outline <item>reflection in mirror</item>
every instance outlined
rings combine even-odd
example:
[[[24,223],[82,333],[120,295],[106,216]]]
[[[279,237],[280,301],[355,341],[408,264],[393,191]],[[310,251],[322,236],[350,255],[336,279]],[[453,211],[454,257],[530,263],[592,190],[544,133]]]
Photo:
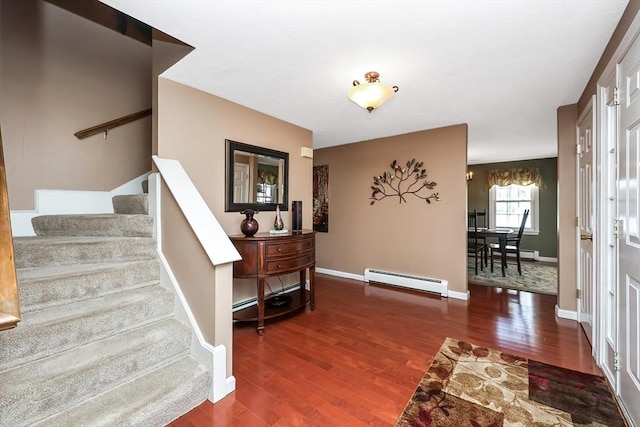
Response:
[[[278,204],[281,210],[287,210],[288,186],[288,153],[268,149],[249,145],[229,140],[226,140],[227,147],[226,184],[227,195],[226,200],[226,211],[240,211],[245,209],[264,210],[268,211],[275,210]]]

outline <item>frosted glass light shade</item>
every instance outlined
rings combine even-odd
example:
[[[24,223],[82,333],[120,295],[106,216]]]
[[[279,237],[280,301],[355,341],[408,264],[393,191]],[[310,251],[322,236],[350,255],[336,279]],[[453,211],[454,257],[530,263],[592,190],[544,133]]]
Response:
[[[366,83],[354,86],[349,91],[348,96],[351,100],[366,109],[370,110],[377,108],[393,96],[394,90],[389,84],[375,83]]]
[[[377,108],[393,96],[394,93],[398,91],[398,87],[382,83],[379,80],[379,72],[371,71],[365,74],[366,83],[361,84],[357,81],[353,81],[353,87],[349,90],[348,95],[349,99],[371,112],[373,109]]]

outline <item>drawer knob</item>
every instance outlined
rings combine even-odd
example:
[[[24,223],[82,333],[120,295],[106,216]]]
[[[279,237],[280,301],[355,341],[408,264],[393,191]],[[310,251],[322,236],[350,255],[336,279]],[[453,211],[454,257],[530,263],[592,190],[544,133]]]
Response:
[[[277,265],[278,270],[279,269],[283,266],[279,263]]]
[[[282,252],[282,248],[280,247],[278,247],[277,250],[278,252]]]

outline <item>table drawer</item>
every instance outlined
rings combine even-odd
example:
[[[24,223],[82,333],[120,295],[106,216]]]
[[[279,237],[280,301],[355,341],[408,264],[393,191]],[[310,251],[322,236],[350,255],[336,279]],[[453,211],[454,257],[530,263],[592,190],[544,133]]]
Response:
[[[306,253],[302,253],[295,257],[278,259],[271,260],[266,262],[266,274],[270,274],[279,273],[283,274],[289,271],[295,271],[314,263],[314,251],[309,251]]]
[[[273,242],[268,242],[266,245],[266,251],[265,256],[267,259],[270,258],[297,254],[314,248],[314,240],[311,238],[302,241],[294,242],[287,242],[283,243]]]

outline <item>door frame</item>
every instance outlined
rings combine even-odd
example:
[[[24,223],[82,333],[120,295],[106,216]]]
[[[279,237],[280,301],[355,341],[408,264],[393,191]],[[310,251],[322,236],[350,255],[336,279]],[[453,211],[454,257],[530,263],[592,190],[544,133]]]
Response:
[[[603,371],[613,389],[617,391],[618,376],[616,371],[611,369],[612,365],[608,359],[608,346],[617,352],[618,346],[618,327],[619,318],[617,310],[610,314],[615,318],[607,319],[607,284],[612,283],[617,289],[617,240],[614,235],[613,225],[617,217],[618,198],[617,193],[617,157],[619,118],[616,105],[615,117],[611,123],[608,111],[614,100],[613,88],[617,86],[617,66],[600,76],[597,87],[596,102],[597,137],[599,149],[598,166],[596,170],[596,181],[598,196],[596,200],[596,228],[600,238],[597,246],[598,256],[596,266],[596,279],[601,285],[596,299],[598,318],[594,355],[596,361]],[[607,320],[613,321],[616,328],[612,342],[608,343]],[[616,289],[615,298],[615,304],[617,308],[618,295]]]
[[[587,215],[592,222],[589,226],[592,232],[592,241],[584,244],[581,239],[581,232],[584,225],[576,222],[575,235],[576,243],[576,285],[578,291],[577,298],[577,320],[591,344],[593,357],[598,361],[598,330],[597,326],[599,314],[595,304],[597,288],[596,281],[599,252],[597,247],[600,240],[597,225],[598,220],[597,209],[598,191],[596,184],[596,173],[598,163],[600,159],[599,150],[599,138],[597,138],[596,103],[596,96],[593,95],[579,116],[576,123],[576,153],[575,157],[576,173],[576,218],[583,221],[582,213],[585,202],[583,198],[584,192],[580,171],[581,158],[585,148],[581,144],[582,125],[587,124],[591,131],[590,140],[591,170],[588,179],[590,183],[590,200],[586,202],[589,209]],[[591,289],[584,289],[584,284],[582,258],[582,244],[591,246],[591,261],[590,276]],[[586,299],[590,300],[585,304],[590,308],[590,313],[583,313],[581,308]],[[584,323],[588,323],[590,330],[586,331]]]
[[[597,98],[597,123],[598,129],[597,133],[598,143],[601,149],[606,149],[607,145],[604,139],[608,136],[602,133],[607,127],[604,121],[606,117],[602,105],[606,108],[606,100],[601,92],[611,82],[612,76],[616,87],[618,86],[617,72],[618,66],[629,50],[632,44],[640,35],[640,13],[637,13],[605,68],[597,79],[596,90]],[[618,257],[617,244],[614,253],[610,259],[606,259],[605,252],[600,252],[595,260],[598,273],[597,276],[598,280],[607,280],[614,273],[616,288],[618,284],[617,269]],[[605,208],[607,202],[605,192],[601,193],[597,200],[596,212],[597,224],[600,233],[613,233],[612,218],[609,218]],[[596,167],[600,170],[600,179],[597,184],[602,185],[602,179],[615,175],[617,188],[617,171],[612,169],[611,165],[604,161],[607,157],[600,156]],[[605,345],[603,338],[605,336],[602,322],[597,322],[599,355],[595,359],[597,364],[602,368],[604,363],[604,354],[603,350]],[[612,373],[615,381],[611,382],[611,373],[603,369],[607,378],[610,382],[617,400],[620,392],[619,371]],[[604,299],[606,296],[604,287],[600,287],[600,292],[596,298],[599,302],[598,311],[603,310]],[[632,420],[624,404],[620,404],[621,409],[628,420]],[[619,328],[616,332],[616,353],[619,349]],[[616,325],[619,325],[618,314],[616,310]],[[617,169],[618,163],[616,158],[613,168]],[[616,210],[619,203],[616,195]],[[618,133],[619,128],[617,124],[615,132]],[[620,297],[616,292],[616,298]],[[618,122],[620,117],[616,116]]]

